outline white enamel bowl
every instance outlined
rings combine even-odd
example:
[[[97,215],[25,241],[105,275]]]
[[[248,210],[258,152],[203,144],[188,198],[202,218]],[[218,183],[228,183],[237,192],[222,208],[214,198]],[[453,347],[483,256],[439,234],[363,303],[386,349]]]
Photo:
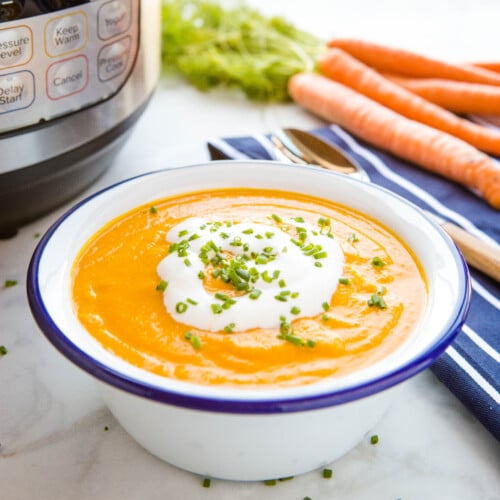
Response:
[[[206,476],[236,480],[258,480],[296,475],[323,466],[352,449],[382,417],[404,381],[430,366],[447,347],[461,328],[468,310],[470,289],[467,268],[455,246],[442,230],[409,202],[377,186],[317,168],[285,165],[273,162],[222,161],[150,173],[114,185],[80,203],[59,219],[41,240],[32,258],[28,279],[28,295],[33,315],[48,340],[66,357],[98,381],[104,401],[121,424],[144,448],[169,463]],[[253,391],[206,387],[166,379],[127,364],[102,348],[84,329],[73,314],[69,287],[71,266],[83,244],[108,221],[137,206],[171,195],[204,189],[241,186],[278,189],[308,194],[338,202],[370,215],[397,233],[412,249],[423,267],[429,286],[429,303],[424,315],[407,342],[393,354],[373,366],[346,377],[296,388]]]

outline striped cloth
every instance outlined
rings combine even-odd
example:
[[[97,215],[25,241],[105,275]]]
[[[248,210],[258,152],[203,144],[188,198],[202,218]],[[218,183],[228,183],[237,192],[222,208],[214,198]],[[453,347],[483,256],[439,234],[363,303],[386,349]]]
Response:
[[[472,286],[471,308],[466,323],[454,342],[431,368],[435,374],[499,441],[500,435],[500,284],[471,268]],[[372,182],[388,188],[421,207],[457,224],[482,240],[498,246],[500,241],[500,214],[471,192],[462,187],[373,148],[355,139],[337,125],[312,130],[315,134],[337,145],[365,168]],[[269,137],[265,135],[251,136],[209,140],[208,147],[212,159],[256,159],[277,160]]]

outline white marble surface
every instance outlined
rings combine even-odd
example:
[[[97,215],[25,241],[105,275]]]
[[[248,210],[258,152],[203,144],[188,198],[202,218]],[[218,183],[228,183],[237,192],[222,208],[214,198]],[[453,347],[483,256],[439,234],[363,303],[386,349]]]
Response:
[[[301,499],[398,500],[500,500],[500,446],[428,370],[415,377],[374,431],[380,438],[378,445],[371,445],[368,437],[347,455],[331,465],[335,476],[327,481],[317,470],[272,487],[257,483],[241,483],[213,480],[210,490],[203,488],[199,477],[177,469],[149,455],[128,436],[101,403],[92,380],[60,356],[43,337],[30,315],[24,287],[28,263],[37,241],[36,233],[43,233],[68,205],[21,229],[16,237],[0,242],[0,343],[8,347],[8,354],[0,358],[0,500],[191,499]],[[323,36],[338,35],[365,36],[373,40],[393,43],[452,60],[500,60],[499,0],[383,0],[376,2],[360,0],[308,0],[268,2],[253,0],[263,11],[283,13],[309,31],[315,30]],[[82,196],[125,177],[145,171],[207,160],[205,141],[211,137],[263,132],[280,125],[307,127],[321,123],[292,105],[266,106],[252,104],[239,97],[216,93],[209,95],[199,93],[177,80],[162,81],[155,97],[111,169]],[[19,285],[1,289],[6,278],[18,280]]]

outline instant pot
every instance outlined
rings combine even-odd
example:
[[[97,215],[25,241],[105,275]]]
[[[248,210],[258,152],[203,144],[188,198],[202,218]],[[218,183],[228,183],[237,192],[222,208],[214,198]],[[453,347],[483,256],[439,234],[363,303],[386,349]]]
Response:
[[[15,233],[18,227],[68,200],[88,186],[107,169],[146,105],[155,88],[160,68],[160,0],[0,0],[0,236],[4,237]]]

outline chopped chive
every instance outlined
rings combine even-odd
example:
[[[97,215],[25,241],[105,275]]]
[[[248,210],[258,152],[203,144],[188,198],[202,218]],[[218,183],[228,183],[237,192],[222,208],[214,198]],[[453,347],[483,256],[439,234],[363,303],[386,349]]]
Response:
[[[350,233],[348,237],[347,236],[347,240],[349,243],[353,243],[359,241],[359,239],[355,233]]]
[[[221,314],[223,311],[223,309],[221,305],[219,304],[211,304],[211,308],[213,313],[216,314]]]
[[[377,444],[379,442],[379,438],[378,435],[372,435],[370,439],[370,443],[373,445]]]
[[[295,306],[293,307],[292,307],[290,311],[292,315],[293,314],[296,315],[300,314],[301,311],[299,307]]]
[[[161,292],[165,291],[168,286],[168,282],[165,280],[161,280],[156,287],[156,290]]]
[[[187,298],[186,301],[187,302],[192,305],[197,305],[198,303],[198,302],[190,298]]]
[[[267,239],[269,239],[273,238],[274,234],[273,232],[265,232],[265,235]]]
[[[267,264],[269,261],[269,259],[263,255],[259,255],[255,260],[255,263],[258,264]]]
[[[279,301],[284,302],[288,301],[287,300],[287,297],[280,294],[279,295],[275,295],[274,298]]]
[[[259,234],[258,234],[254,236],[256,237],[254,238],[259,239],[263,239],[263,236]]]
[[[297,336],[290,333],[283,333],[278,336],[279,339],[284,340],[293,344],[300,347],[304,346],[306,343],[302,338]]]
[[[195,233],[191,235],[188,240],[191,241],[198,239],[200,236],[197,234]]]
[[[224,327],[224,332],[228,333],[232,333],[235,327],[235,323],[230,323]]]
[[[187,340],[191,343],[192,347],[196,349],[200,349],[202,345],[200,339],[190,331],[188,331],[185,335],[185,339]]]
[[[323,478],[330,479],[332,477],[333,473],[332,469],[326,468],[324,470],[323,468],[322,474]]]
[[[7,354],[8,353],[8,349],[3,345],[0,345],[0,355],[3,356]]]
[[[152,214],[156,214],[157,212],[157,208],[155,206],[151,206],[149,209],[149,212]]]
[[[272,214],[272,217],[276,222],[281,223],[282,221],[281,217],[276,214]]]
[[[302,218],[304,217],[297,217],[293,218],[294,221],[299,223],[303,223],[306,221]]]
[[[316,344],[316,342],[314,340],[310,339],[308,340],[307,341],[307,346],[311,348],[313,348]]]
[[[184,264],[188,267],[192,266],[191,265],[191,263],[189,259],[187,258],[185,259],[184,260]]]
[[[211,479],[209,478],[204,478],[202,484],[203,487],[206,488],[210,488],[211,484]]]
[[[327,302],[323,302],[322,305],[322,307],[325,312],[329,310],[330,308],[330,304]]]
[[[313,255],[314,259],[322,259],[327,257],[328,255],[328,253],[324,251],[316,253]]]
[[[315,263],[314,261],[314,266],[319,268],[324,266],[323,265],[321,262],[317,261]]]
[[[250,292],[249,297],[250,299],[254,300],[258,299],[262,292],[263,291],[256,289],[254,289]]]
[[[187,309],[188,307],[186,303],[182,302],[178,302],[176,305],[176,312],[180,314],[184,313]]]
[[[318,224],[321,226],[329,226],[330,224],[330,219],[326,217],[320,217],[318,220]]]
[[[377,256],[372,259],[371,264],[375,267],[383,267],[387,264],[379,257]]]
[[[325,321],[325,322],[329,320],[330,318],[327,314],[323,314],[322,316],[322,320]]]
[[[348,285],[350,284],[350,280],[348,278],[344,277],[340,277],[338,281],[339,281],[339,283],[344,285]]]
[[[253,228],[249,228],[247,229],[242,231],[243,234],[252,234],[254,232]]]
[[[198,278],[201,280],[203,280],[205,278],[205,274],[204,272],[200,270],[198,274]]]
[[[374,293],[367,302],[368,306],[372,307],[376,307],[380,309],[385,309],[387,306],[382,296],[377,293]]]
[[[181,230],[180,232],[179,230],[178,237],[182,237],[187,235],[190,232],[187,230]]]

